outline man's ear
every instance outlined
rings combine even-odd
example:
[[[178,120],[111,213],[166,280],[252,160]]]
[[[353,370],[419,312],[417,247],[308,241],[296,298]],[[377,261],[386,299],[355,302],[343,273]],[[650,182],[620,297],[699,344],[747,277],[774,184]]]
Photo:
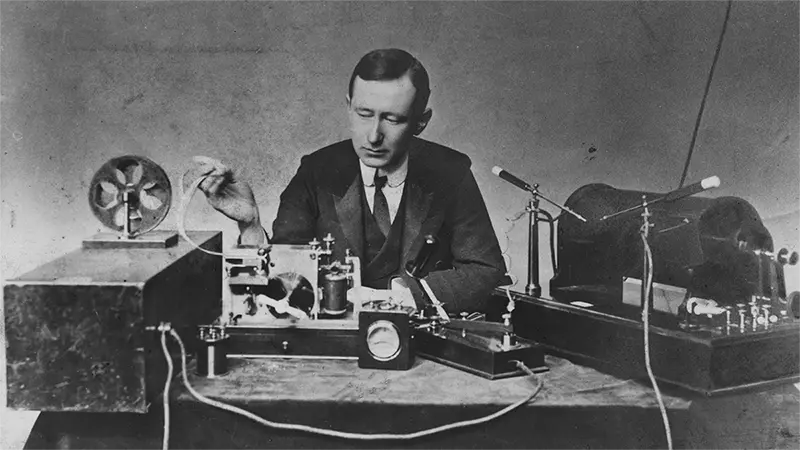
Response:
[[[416,127],[414,134],[416,136],[422,133],[427,126],[432,116],[432,109],[427,107],[417,122]]]
[[[350,108],[351,100],[350,95],[348,94],[346,94],[346,105],[348,109]]]

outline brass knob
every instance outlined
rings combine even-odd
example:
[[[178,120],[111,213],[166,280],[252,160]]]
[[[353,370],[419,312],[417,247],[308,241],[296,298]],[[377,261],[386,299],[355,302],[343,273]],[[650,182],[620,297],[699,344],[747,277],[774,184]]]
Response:
[[[780,249],[776,256],[776,260],[779,264],[784,265],[793,265],[797,264],[798,260],[800,257],[796,251],[789,253],[788,249],[784,248]]]

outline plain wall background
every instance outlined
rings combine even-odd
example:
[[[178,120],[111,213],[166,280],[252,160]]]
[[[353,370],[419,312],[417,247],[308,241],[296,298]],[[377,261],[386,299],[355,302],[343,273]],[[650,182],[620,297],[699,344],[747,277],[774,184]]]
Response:
[[[278,206],[277,196],[297,169],[301,155],[348,136],[345,102],[347,79],[360,56],[373,48],[397,46],[413,52],[431,72],[433,120],[421,137],[461,150],[473,159],[473,169],[521,290],[526,282],[526,219],[511,228],[508,219],[524,208],[528,196],[489,172],[497,164],[528,181],[540,183],[543,194],[561,203],[581,185],[600,181],[619,188],[663,192],[677,188],[725,12],[726,2],[187,2],[1,2],[0,102],[2,277],[8,280],[79,246],[81,240],[103,229],[89,210],[87,187],[93,175],[107,159],[125,154],[145,155],[161,165],[171,178],[176,199],[179,176],[189,168],[192,155],[219,157],[251,182],[261,206],[263,224],[269,229]],[[734,2],[686,184],[717,174],[723,183],[710,196],[741,196],[757,208],[778,245],[798,250],[800,144],[798,140],[798,2]],[[211,209],[198,194],[188,209],[187,229],[224,229],[227,245],[233,245],[237,227]],[[542,284],[546,291],[551,272],[544,232],[541,238]],[[787,283],[790,290],[798,290],[798,270],[790,270]],[[175,206],[161,227],[175,229]]]

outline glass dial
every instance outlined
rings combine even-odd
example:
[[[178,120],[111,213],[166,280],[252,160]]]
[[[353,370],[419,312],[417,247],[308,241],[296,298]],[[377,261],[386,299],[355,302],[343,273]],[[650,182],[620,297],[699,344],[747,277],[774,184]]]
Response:
[[[379,320],[369,325],[366,335],[366,340],[367,348],[372,356],[379,361],[387,361],[395,358],[401,349],[400,336],[399,330],[392,322],[385,320]]]

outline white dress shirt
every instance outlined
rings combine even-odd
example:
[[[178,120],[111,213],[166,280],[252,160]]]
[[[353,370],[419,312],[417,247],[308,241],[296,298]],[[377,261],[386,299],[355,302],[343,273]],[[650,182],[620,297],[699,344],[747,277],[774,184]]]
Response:
[[[386,173],[387,178],[387,182],[382,190],[387,200],[388,207],[391,221],[393,222],[398,210],[402,199],[403,191],[408,169],[408,159],[406,158],[402,164],[391,173]],[[360,161],[361,174],[370,211],[374,211],[374,199],[375,189],[374,182],[375,172],[377,169],[369,167]],[[391,284],[391,291],[398,295],[393,299],[403,305],[416,309],[416,305],[410,290],[398,277]],[[435,303],[437,301],[435,295],[424,279],[420,279],[423,288]]]
[[[405,182],[408,169],[408,159],[406,158],[402,164],[391,173],[386,173],[387,178],[387,182],[382,190],[387,201],[390,217],[392,223],[397,214],[402,197]],[[361,173],[367,200],[370,210],[374,212],[374,200],[375,190],[374,181],[375,173],[377,169],[366,166],[363,162],[359,161]]]

